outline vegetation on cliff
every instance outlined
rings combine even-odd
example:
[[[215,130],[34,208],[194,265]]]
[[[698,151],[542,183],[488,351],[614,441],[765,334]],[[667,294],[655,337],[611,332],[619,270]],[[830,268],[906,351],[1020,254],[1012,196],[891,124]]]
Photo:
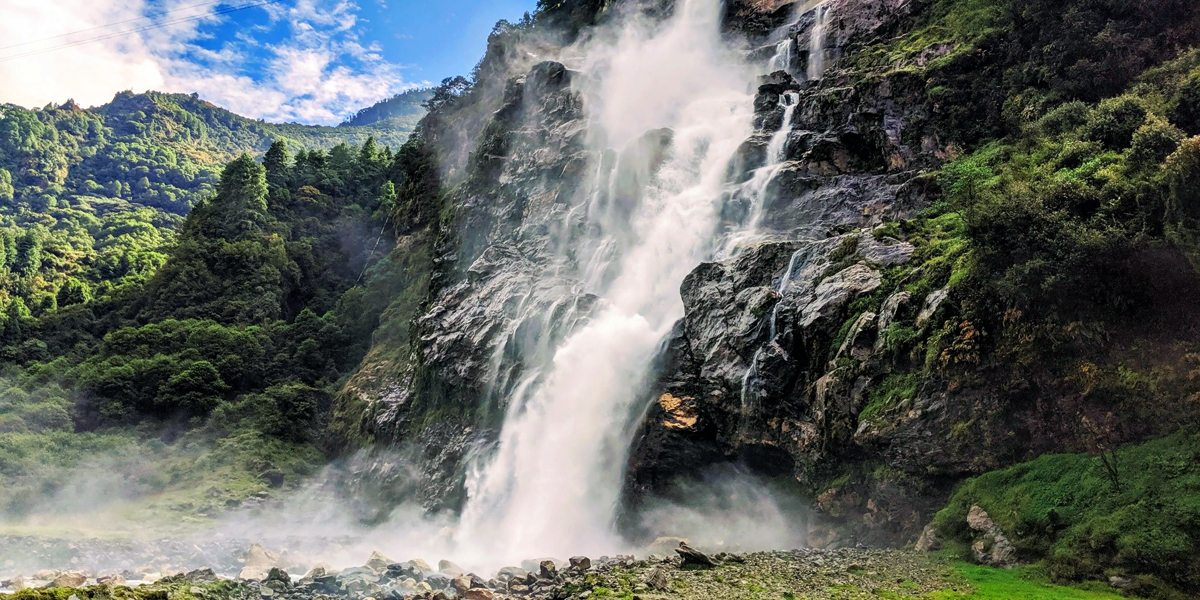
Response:
[[[930,206],[918,217],[881,228],[879,234],[907,240],[917,247],[914,262],[885,277],[884,287],[852,313],[859,314],[895,290],[910,291],[918,301],[943,288],[947,295],[922,328],[893,324],[887,336],[888,374],[872,390],[858,421],[878,431],[904,420],[915,396],[939,392],[963,417],[946,441],[950,447],[990,446],[972,458],[974,473],[1021,463],[965,482],[936,521],[937,531],[962,550],[978,535],[966,526],[967,510],[976,503],[994,517],[1026,562],[1043,560],[1050,575],[1061,581],[1142,575],[1135,592],[1171,598],[1171,588],[1197,591],[1196,437],[1200,421],[1195,365],[1200,358],[1195,307],[1200,300],[1196,190],[1200,188],[1200,130],[1194,116],[1200,75],[1200,15],[1190,2],[1163,2],[1150,11],[1130,2],[1056,2],[1021,0],[1000,3],[945,0],[923,4],[892,38],[871,42],[846,61],[860,76],[921,77],[932,109],[913,129],[911,144],[934,132],[947,145]]]

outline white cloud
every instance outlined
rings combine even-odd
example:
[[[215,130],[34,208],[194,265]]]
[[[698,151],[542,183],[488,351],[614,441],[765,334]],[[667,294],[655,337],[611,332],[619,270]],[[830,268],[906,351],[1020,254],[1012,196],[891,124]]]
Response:
[[[39,106],[72,98],[86,106],[106,103],[120,90],[198,93],[204,98],[245,116],[269,120],[335,124],[354,111],[407,88],[397,66],[384,61],[377,43],[364,43],[357,37],[358,6],[345,0],[301,0],[249,10],[268,10],[273,27],[248,28],[215,48],[196,45],[200,40],[212,40],[203,26],[223,17],[207,17],[55,51],[0,62],[0,101],[26,106]],[[85,33],[0,50],[0,59],[82,40],[204,14],[213,7],[183,11],[104,29],[93,28],[196,4],[195,0],[173,0],[150,7],[142,0],[5,0],[4,16],[0,20],[0,47],[91,29]],[[282,39],[259,41],[272,28],[286,30]]]

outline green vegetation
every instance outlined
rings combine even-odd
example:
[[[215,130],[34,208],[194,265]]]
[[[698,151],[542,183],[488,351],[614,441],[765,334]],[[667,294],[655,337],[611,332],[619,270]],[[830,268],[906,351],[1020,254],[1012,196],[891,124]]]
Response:
[[[10,377],[0,395],[0,444],[6,451],[0,466],[0,514],[15,515],[56,506],[98,461],[108,461],[110,499],[156,493],[156,504],[203,515],[279,485],[297,482],[325,459],[321,450],[330,448],[325,432],[336,394],[370,349],[377,324],[387,323],[380,337],[406,344],[407,326],[428,276],[408,272],[409,262],[430,260],[409,237],[395,253],[393,232],[426,225],[441,209],[427,206],[417,192],[437,194],[436,172],[426,169],[423,183],[416,183],[403,169],[422,165],[418,140],[404,146],[396,156],[370,139],[358,148],[341,143],[328,151],[305,149],[292,158],[284,141],[275,142],[260,165],[246,154],[226,165],[210,196],[196,205],[169,244],[161,245],[158,262],[137,277],[67,280],[50,293],[50,282],[31,266],[48,255],[40,239],[26,234],[8,238],[14,282],[6,299],[0,351]],[[32,279],[47,288],[21,286]]]
[[[931,593],[923,597],[932,600],[1032,600],[1116,600],[1125,596],[1107,590],[1099,589],[1057,586],[1045,581],[1035,572],[1029,569],[1012,569],[1006,570],[963,564],[958,564],[955,568],[956,572],[966,580],[974,590],[969,594],[947,591]]]
[[[242,118],[191,96],[153,93],[135,95],[124,91],[106,106],[85,110],[71,102],[34,111],[10,105],[0,107],[0,314],[21,318],[26,312],[35,317],[91,299],[118,302],[164,265],[175,232],[191,209],[216,192],[223,165],[243,153],[261,154],[277,139],[290,141],[293,147],[330,150],[347,141],[365,145],[370,137],[395,148],[403,143],[414,124],[390,122],[368,126],[335,128],[269,124]],[[325,193],[344,193],[339,188]]]
[[[424,105],[432,96],[432,89],[417,89],[404,92],[359,111],[352,117],[343,122],[339,127],[358,127],[370,125],[390,125],[401,131],[412,131],[426,112]]]
[[[853,302],[846,315],[878,311],[883,299],[898,291],[912,294],[883,334],[885,351],[878,368],[840,364],[850,382],[864,369],[875,369],[858,419],[872,434],[913,415],[896,408],[934,393],[951,405],[945,443],[973,447],[1010,434],[1029,441],[987,451],[977,467],[1022,463],[964,483],[936,522],[963,551],[972,539],[964,518],[971,504],[983,506],[1015,543],[1023,561],[1042,562],[1055,582],[1103,581],[1117,573],[1134,581],[1133,593],[1167,598],[1200,590],[1197,563],[1196,431],[1200,431],[1196,303],[1200,301],[1200,86],[1200,15],[1190,1],[1168,0],[1147,11],[1135,2],[934,0],[921,6],[899,27],[846,57],[856,84],[870,89],[882,82],[927,101],[928,113],[913,112],[906,125],[906,144],[937,139],[947,161],[914,183],[927,190],[928,207],[914,218],[880,226],[874,236],[906,240],[916,247],[912,263],[884,269],[882,288]],[[1040,597],[1016,587],[1023,579],[993,580],[976,597]],[[920,323],[916,317],[933,291],[946,290],[946,300]],[[827,477],[831,481],[866,481],[854,467]]]
[[[1058,581],[1070,581],[1119,574],[1133,578],[1142,592],[1155,592],[1162,582],[1186,589],[1196,589],[1200,580],[1200,474],[1200,435],[1180,433],[1135,446],[1125,447],[1113,453],[1117,476],[1113,479],[1101,458],[1079,454],[1045,455],[1029,462],[971,479],[959,487],[947,507],[938,514],[935,524],[960,553],[967,554],[971,533],[966,525],[966,514],[973,504],[982,507],[1011,539],[1023,560],[1045,559],[1046,571]]]

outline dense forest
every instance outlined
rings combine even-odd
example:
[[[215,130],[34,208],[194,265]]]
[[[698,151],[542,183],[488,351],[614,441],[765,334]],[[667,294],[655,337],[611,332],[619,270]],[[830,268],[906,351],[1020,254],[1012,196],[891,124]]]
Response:
[[[204,426],[203,439],[239,440],[236,431],[268,436],[273,442],[224,443],[235,473],[253,470],[252,482],[276,481],[276,463],[308,469],[317,462],[315,418],[328,407],[329,391],[341,375],[355,366],[370,342],[373,318],[389,304],[385,295],[368,296],[358,284],[373,281],[391,244],[384,226],[395,203],[395,190],[386,182],[393,151],[407,139],[416,106],[405,105],[405,115],[371,126],[319,127],[269,124],[240,117],[188,95],[122,93],[110,104],[87,111],[72,103],[30,111],[9,105],[0,109],[0,306],[5,365],[0,414],[1,515],[22,513],[44,498],[46,486],[64,471],[105,452],[158,461],[192,455],[187,442],[165,454],[144,445],[151,440],[134,432],[149,419],[151,431],[189,431]],[[243,452],[282,455],[247,463]],[[208,441],[195,443],[215,453]]]
[[[261,154],[277,139],[290,142],[292,147],[331,150],[331,160],[345,162],[346,143],[362,144],[371,138],[385,146],[399,147],[412,127],[395,121],[382,126],[329,128],[289,124],[277,125],[243,118],[191,96],[151,93],[135,95],[126,91],[104,106],[86,110],[71,102],[32,111],[13,106],[0,107],[0,239],[6,308],[18,302],[35,316],[94,296],[103,297],[128,282],[144,280],[164,263],[172,235],[193,207],[217,191],[222,166],[242,153]]]

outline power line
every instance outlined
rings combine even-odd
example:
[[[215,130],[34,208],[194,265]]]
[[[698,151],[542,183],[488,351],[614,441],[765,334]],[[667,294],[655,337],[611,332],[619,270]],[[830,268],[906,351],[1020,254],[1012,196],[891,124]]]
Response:
[[[226,0],[216,0],[218,1],[204,3],[156,13],[151,13],[131,19],[67,33],[19,43],[7,46],[0,47],[0,50],[5,50],[71,36],[143,20],[192,9],[221,4]]]
[[[172,25],[195,21],[216,16],[224,15],[252,8],[275,4],[284,0],[265,0],[255,3],[221,9],[200,15],[146,26],[138,28],[65,44],[48,48],[0,58],[0,63],[36,55],[52,52],[63,49],[102,41],[131,34],[139,33]]]

